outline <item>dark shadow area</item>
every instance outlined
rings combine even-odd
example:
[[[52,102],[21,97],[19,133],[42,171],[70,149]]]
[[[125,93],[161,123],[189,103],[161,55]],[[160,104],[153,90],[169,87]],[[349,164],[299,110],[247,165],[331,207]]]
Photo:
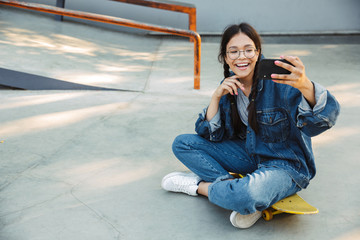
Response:
[[[12,86],[1,85],[0,86],[0,90],[24,90],[26,89],[11,87]]]
[[[0,67],[0,91],[5,89],[10,90],[102,90],[121,91],[120,89],[106,88],[97,87],[86,85],[73,83],[69,82],[41,76],[33,74],[6,69]]]

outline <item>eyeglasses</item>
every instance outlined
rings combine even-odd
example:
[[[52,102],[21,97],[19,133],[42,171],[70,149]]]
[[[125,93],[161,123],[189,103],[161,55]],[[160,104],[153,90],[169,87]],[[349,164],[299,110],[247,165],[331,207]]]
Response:
[[[249,58],[253,58],[256,54],[257,49],[253,48],[254,47],[250,47],[243,50],[231,49],[228,51],[227,52],[228,57],[233,60],[238,59],[240,56],[241,52],[243,52],[245,57],[251,59]]]

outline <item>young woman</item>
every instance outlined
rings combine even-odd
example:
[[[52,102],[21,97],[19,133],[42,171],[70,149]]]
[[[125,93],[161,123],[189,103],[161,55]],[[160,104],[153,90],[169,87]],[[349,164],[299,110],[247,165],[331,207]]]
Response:
[[[278,201],[307,187],[310,180],[315,176],[315,166],[310,137],[317,135],[333,126],[339,113],[339,105],[335,98],[322,86],[309,80],[305,73],[304,65],[297,56],[280,56],[293,64],[291,65],[276,60],[275,64],[290,71],[289,75],[271,74],[272,79],[259,79],[257,75],[258,67],[261,56],[261,39],[257,32],[247,23],[227,27],[222,37],[219,59],[223,65],[225,78],[213,93],[209,106],[200,113],[196,125],[196,134],[179,135],[173,143],[173,152],[180,161],[190,169],[191,173],[176,172],[166,175],[163,179],[161,185],[164,190],[175,192],[181,192],[194,196],[200,195],[207,196],[209,201],[219,206],[233,211],[230,217],[232,225],[239,228],[249,228],[261,217],[261,211]],[[240,173],[247,176],[235,179],[229,172]]]

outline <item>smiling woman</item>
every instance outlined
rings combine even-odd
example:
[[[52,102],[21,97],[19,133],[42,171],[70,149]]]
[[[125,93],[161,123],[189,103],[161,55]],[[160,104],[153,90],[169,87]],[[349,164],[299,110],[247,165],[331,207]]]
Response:
[[[195,128],[197,134],[184,134],[176,137],[172,146],[175,156],[193,172],[189,173],[176,172],[166,175],[163,179],[161,185],[164,190],[175,192],[182,192],[193,196],[204,195],[214,204],[233,211],[230,217],[231,224],[238,228],[249,228],[261,217],[263,211],[278,201],[307,187],[316,172],[313,152],[311,146],[311,138],[330,128],[335,124],[339,111],[339,105],[335,98],[323,87],[307,78],[304,65],[297,56],[279,56],[291,63],[289,64],[274,61],[276,65],[289,71],[289,75],[277,73],[275,80],[259,78],[257,73],[261,56],[261,40],[255,29],[246,23],[227,27],[223,35],[220,48],[219,60],[223,64],[224,78],[213,94],[209,105],[199,115]],[[240,179],[234,179],[230,172],[245,175]]]
[[[240,32],[229,41],[225,58],[226,63],[234,73],[240,77],[241,81],[245,86],[249,87],[249,86],[253,78],[255,66],[259,56],[256,48],[252,40],[245,34]],[[248,82],[248,84],[245,83]]]
[[[248,113],[243,112],[238,115],[238,108],[236,104],[234,104],[234,99],[228,94],[228,98],[231,103],[231,114],[235,132],[239,132],[241,124],[240,117],[245,115],[249,117],[249,122],[253,129],[257,130],[254,103],[254,101],[246,101],[249,97],[252,89],[255,90],[258,82],[255,73],[257,72],[259,56],[261,56],[262,50],[260,36],[252,26],[245,24],[241,24],[239,25],[233,25],[226,29],[223,35],[218,58],[223,65],[225,79],[221,85],[217,89],[217,91],[221,90],[221,86],[226,87],[227,92],[232,95],[238,95],[237,89],[235,86],[235,92],[231,91],[235,83],[242,91],[246,97],[241,99],[245,100],[248,107]],[[229,50],[234,48],[238,50],[244,49],[244,53],[242,56],[240,50],[236,57],[235,55],[229,54]],[[207,118],[210,119],[214,116],[218,109],[215,104],[215,108],[209,114],[209,108],[207,114]],[[251,96],[254,100],[256,96],[256,91]],[[226,92],[224,92],[217,96],[222,97]],[[238,64],[244,64],[240,68]],[[246,51],[250,51],[250,53],[246,53]]]

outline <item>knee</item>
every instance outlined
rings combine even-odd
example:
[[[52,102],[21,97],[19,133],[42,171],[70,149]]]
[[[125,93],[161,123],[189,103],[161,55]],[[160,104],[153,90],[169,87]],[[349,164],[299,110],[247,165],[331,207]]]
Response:
[[[252,213],[256,211],[261,211],[267,209],[270,205],[270,201],[263,191],[256,191],[256,189],[250,189],[248,188],[244,193],[246,197],[247,201],[243,203],[239,210],[243,214],[248,214]]]
[[[194,140],[195,137],[196,139],[196,135],[190,134],[184,134],[177,136],[174,140],[172,145],[172,149],[174,153],[175,153],[182,150],[189,150],[192,145],[192,142],[196,142]]]
[[[235,179],[236,180],[223,181],[213,189],[212,196],[208,198],[215,204],[228,209],[239,212],[241,214],[245,215],[253,213],[256,211],[260,211],[264,210],[269,207],[269,202],[264,195],[262,190],[257,188],[256,186],[249,187],[245,182],[241,180]]]
[[[250,214],[255,212],[256,211],[260,211],[264,210],[269,207],[269,202],[266,196],[262,190],[257,188],[256,186],[248,187],[244,186],[241,190],[240,192],[233,192],[235,193],[228,197],[232,198],[234,202],[233,210],[234,210],[242,214]]]
[[[175,148],[179,146],[183,145],[185,136],[184,135],[183,133],[182,135],[178,135],[174,140],[172,145],[174,149]]]
[[[184,135],[180,135],[176,137],[173,142],[172,147],[173,152],[176,153],[179,149],[183,149],[185,144],[185,137]]]

